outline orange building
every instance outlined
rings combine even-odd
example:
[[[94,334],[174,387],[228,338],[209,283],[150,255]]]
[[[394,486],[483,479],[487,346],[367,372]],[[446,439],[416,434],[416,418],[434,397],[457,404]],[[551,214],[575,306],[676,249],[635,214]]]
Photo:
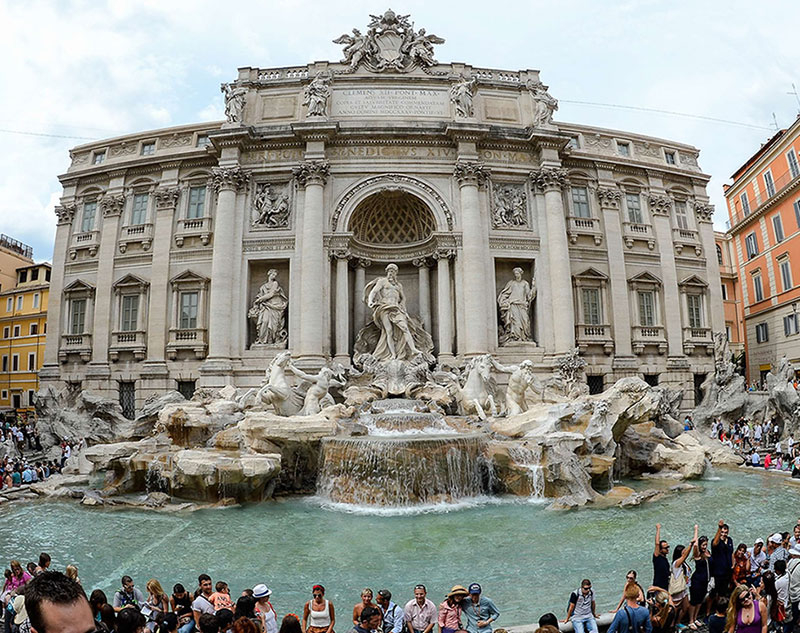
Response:
[[[778,132],[734,173],[732,184],[725,187],[730,223],[729,235],[741,289],[741,312],[744,324],[747,365],[747,377],[750,382],[760,380],[785,354],[796,369],[800,368],[800,214],[800,116],[789,128]]]

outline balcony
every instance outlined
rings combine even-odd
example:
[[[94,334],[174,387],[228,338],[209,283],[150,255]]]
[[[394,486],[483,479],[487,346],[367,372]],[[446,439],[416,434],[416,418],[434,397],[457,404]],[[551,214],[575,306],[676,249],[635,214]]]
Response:
[[[139,224],[137,225],[127,226],[122,228],[121,236],[119,242],[119,251],[124,254],[130,245],[136,243],[140,243],[143,251],[148,251],[152,245],[153,235],[153,224]]]
[[[655,246],[655,239],[651,225],[642,223],[627,222],[623,222],[623,236],[625,243],[628,248],[633,248],[635,241],[642,241],[646,243],[649,250],[653,250]]]
[[[184,244],[186,238],[193,237],[199,238],[201,245],[206,246],[209,244],[212,230],[212,221],[210,217],[204,217],[202,218],[185,218],[178,221],[177,229],[174,237],[176,246],[181,248]]]
[[[91,334],[84,333],[82,334],[63,334],[61,337],[61,345],[59,351],[59,361],[63,363],[67,362],[69,354],[78,354],[83,362],[90,362],[92,351]]]
[[[706,355],[713,355],[714,347],[711,328],[701,327],[697,328],[687,327],[683,327],[683,346],[685,355],[690,355],[694,353],[696,347],[705,348]]]
[[[590,345],[598,345],[603,346],[604,354],[611,354],[614,349],[614,344],[611,335],[611,327],[607,324],[584,324],[580,323],[576,325],[576,342],[579,349],[584,353]]]
[[[143,360],[146,356],[146,336],[144,331],[116,331],[112,333],[112,342],[109,348],[109,356],[111,360],[115,362],[119,359],[120,353],[126,352],[131,353],[136,360]]]
[[[587,235],[592,237],[596,246],[602,245],[603,236],[600,227],[600,222],[598,218],[575,217],[571,216],[568,219],[568,236],[571,244],[576,244],[580,235]]]
[[[673,242],[675,246],[676,253],[680,255],[685,247],[694,249],[695,255],[699,258],[702,254],[702,248],[699,241],[697,231],[680,228],[673,228]]]
[[[75,260],[77,256],[78,251],[84,249],[88,250],[90,256],[94,257],[97,253],[99,247],[100,237],[100,231],[96,230],[77,233],[73,235],[69,251],[69,256],[71,260]]]
[[[632,328],[632,344],[634,354],[642,354],[647,346],[657,346],[659,355],[667,353],[667,344],[664,327],[660,325],[645,326],[637,325]]]
[[[193,353],[197,359],[204,359],[207,353],[207,342],[206,340],[207,332],[205,328],[192,328],[188,329],[174,328],[170,328],[170,340],[167,345],[167,353],[169,360],[176,360],[180,351],[185,351]]]

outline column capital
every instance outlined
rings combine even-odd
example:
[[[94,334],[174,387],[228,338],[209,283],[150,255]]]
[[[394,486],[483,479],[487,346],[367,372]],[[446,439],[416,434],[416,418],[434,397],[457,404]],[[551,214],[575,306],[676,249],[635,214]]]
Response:
[[[543,167],[536,170],[531,171],[529,176],[535,188],[545,192],[563,189],[569,185],[566,169],[559,167]]]
[[[118,194],[114,195],[104,194],[100,201],[100,206],[104,217],[120,216],[125,206],[125,198],[124,194]]]
[[[345,248],[334,248],[329,251],[329,257],[333,260],[349,260],[351,254],[349,250]]]
[[[249,180],[249,172],[237,165],[230,167],[216,167],[212,169],[212,185],[217,193],[223,190],[228,190],[239,191],[245,187]]]
[[[412,260],[412,263],[415,267],[420,268],[427,268],[428,266],[428,261],[426,257],[419,257],[421,258],[416,258]]]
[[[483,162],[463,160],[458,160],[455,165],[454,170],[454,176],[461,186],[467,185],[480,186],[484,186],[489,177],[490,171],[485,167]]]
[[[648,202],[650,209],[654,215],[669,215],[672,204],[672,199],[665,195],[650,194],[648,197]]]
[[[432,257],[436,260],[448,260],[454,258],[456,253],[454,248],[439,248],[433,253]]]
[[[622,195],[621,191],[615,187],[605,187],[601,186],[597,188],[597,194],[601,208],[612,209],[618,209],[619,207]]]
[[[310,184],[316,184],[325,185],[329,176],[330,168],[330,163],[326,160],[310,160],[302,163],[293,169],[293,174],[300,186],[304,187]]]
[[[176,208],[178,200],[180,196],[180,187],[160,187],[154,191],[154,197],[157,210],[173,210]]]
[[[57,217],[57,225],[67,224],[71,224],[77,211],[76,205],[72,204],[70,205],[61,205],[55,206],[54,211]]]
[[[715,209],[714,205],[708,204],[697,203],[694,205],[696,217],[698,222],[711,223],[713,222],[713,216]]]
[[[358,258],[354,260],[355,267],[360,268],[366,269],[372,265],[372,261],[368,259],[364,258]]]

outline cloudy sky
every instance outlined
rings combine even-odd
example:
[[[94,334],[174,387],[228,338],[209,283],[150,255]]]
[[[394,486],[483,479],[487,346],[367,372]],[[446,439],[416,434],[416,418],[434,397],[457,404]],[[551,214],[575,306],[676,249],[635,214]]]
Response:
[[[382,13],[390,2],[277,0],[222,2],[211,0],[100,1],[0,0],[0,142],[0,230],[33,246],[36,260],[51,259],[55,225],[53,209],[61,192],[57,176],[68,168],[68,148],[89,140],[174,125],[223,118],[219,82],[235,79],[237,66],[291,66],[317,60],[338,60],[341,48],[330,41],[353,27],[364,28],[370,14]],[[437,49],[437,59],[500,69],[536,68],[560,104],[556,120],[616,128],[691,143],[701,149],[700,166],[713,177],[708,191],[717,207],[716,226],[723,229],[726,216],[721,185],[774,131],[774,118],[784,128],[796,118],[800,105],[791,92],[793,82],[800,88],[800,47],[797,43],[800,1],[595,1],[439,2],[405,0],[390,5],[397,13],[411,13],[415,24],[448,40]],[[644,108],[693,115],[683,116],[628,108]]]

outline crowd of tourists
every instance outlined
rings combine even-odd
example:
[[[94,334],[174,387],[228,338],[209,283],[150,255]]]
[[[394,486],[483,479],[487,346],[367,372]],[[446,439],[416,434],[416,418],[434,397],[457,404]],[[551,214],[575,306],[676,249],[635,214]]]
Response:
[[[800,478],[800,447],[791,435],[781,439],[782,430],[776,421],[754,422],[741,417],[726,428],[722,421],[714,421],[711,426],[710,435],[744,456],[746,465],[752,467],[762,467],[766,470],[772,470],[790,472],[793,478]]]
[[[317,583],[299,613],[278,613],[271,600],[272,591],[263,583],[234,594],[227,582],[200,573],[194,591],[177,582],[169,595],[157,579],[147,580],[143,591],[125,574],[110,601],[103,591],[95,588],[86,599],[75,565],[67,567],[65,574],[48,570],[52,559],[45,553],[25,567],[15,559],[6,571],[3,592],[5,633],[90,633],[334,633],[334,628],[351,633],[436,633],[491,633],[500,613],[495,603],[484,595],[480,583],[453,586],[438,607],[429,597],[425,585],[417,584],[410,600],[394,602],[392,591],[363,589],[360,601],[345,615],[337,615],[333,602],[325,597],[325,588]],[[627,572],[621,596],[611,620],[609,633],[668,633],[707,626],[710,633],[791,633],[800,619],[800,519],[790,532],[778,532],[735,546],[729,526],[720,519],[711,538],[701,534],[697,524],[687,545],[675,545],[670,556],[670,544],[662,538],[661,525],[656,525],[652,559],[653,580],[645,590],[635,569]],[[564,620],[551,613],[542,615],[536,633],[558,633],[560,625],[571,622],[576,633],[598,633],[597,597],[590,579],[584,579],[569,597]],[[80,612],[86,617],[86,628],[47,629],[48,608],[54,618],[58,608],[74,610],[64,616],[80,622]]]

